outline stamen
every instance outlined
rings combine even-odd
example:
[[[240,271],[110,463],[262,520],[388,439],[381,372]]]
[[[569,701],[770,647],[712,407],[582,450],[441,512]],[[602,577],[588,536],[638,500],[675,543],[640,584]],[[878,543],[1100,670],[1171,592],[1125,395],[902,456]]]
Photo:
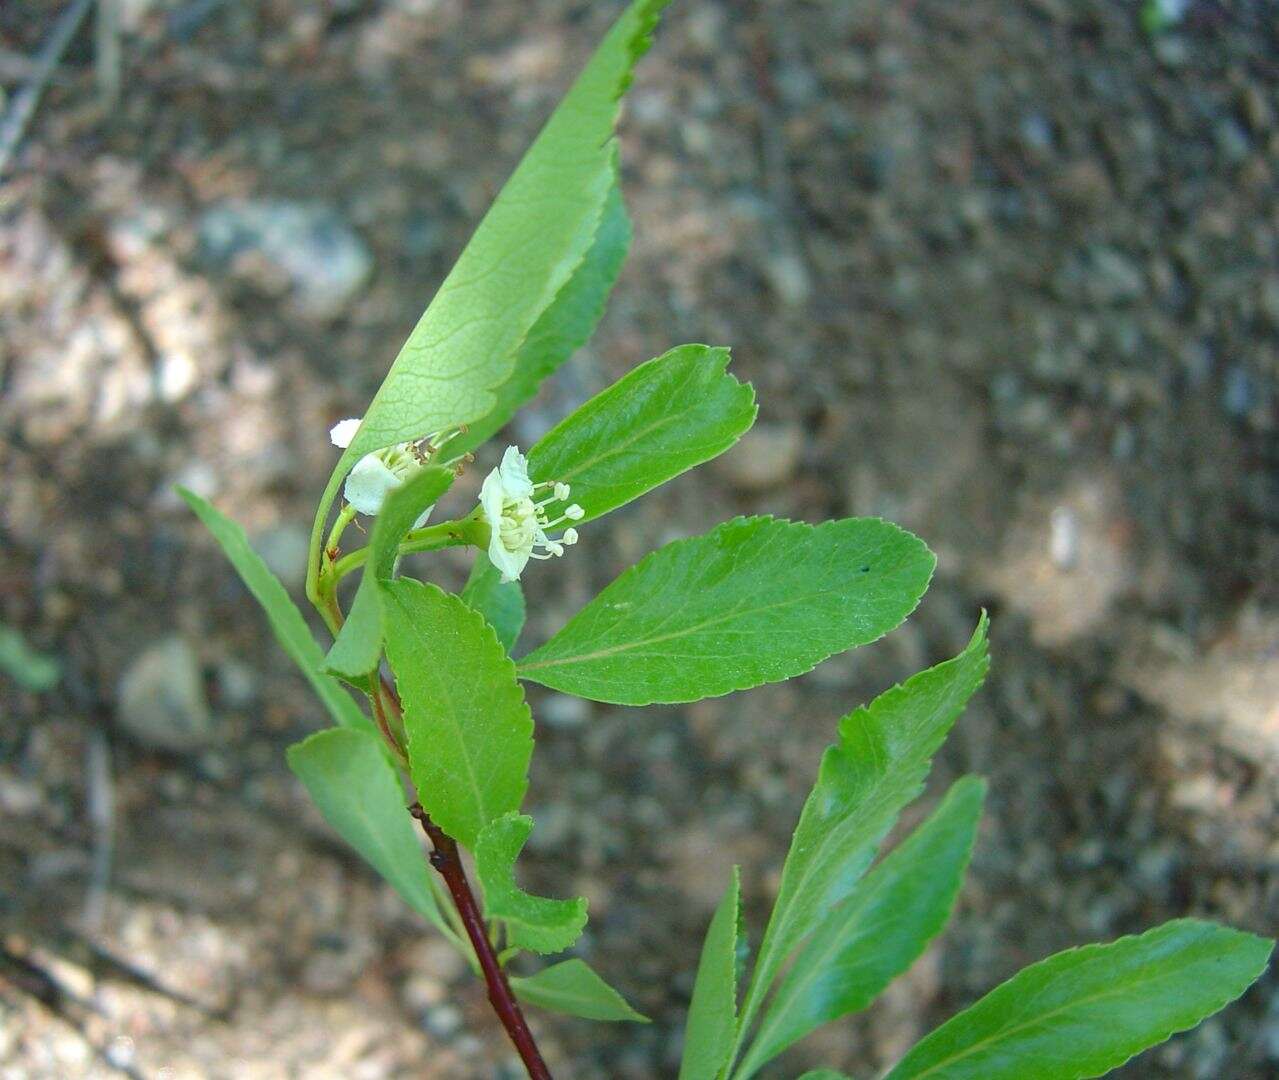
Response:
[[[556,500],[563,501],[568,498],[571,490],[568,484],[560,482],[556,482],[554,486],[554,496]]]
[[[576,521],[581,520],[585,515],[584,509],[578,504],[574,503],[564,510],[564,517]]]

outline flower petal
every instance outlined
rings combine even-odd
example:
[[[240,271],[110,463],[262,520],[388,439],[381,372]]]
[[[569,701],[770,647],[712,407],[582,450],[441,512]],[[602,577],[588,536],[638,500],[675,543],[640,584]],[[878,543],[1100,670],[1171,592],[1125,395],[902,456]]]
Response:
[[[403,481],[392,472],[376,454],[369,454],[358,461],[345,481],[344,492],[347,501],[358,511],[367,515],[376,515],[380,510],[388,494],[401,486]]]
[[[479,500],[484,516],[492,531],[494,536],[497,536],[501,526],[501,519],[505,496],[499,470],[495,468],[488,475],[483,482]]]
[[[499,534],[495,529],[488,550],[490,561],[500,572],[502,582],[507,583],[518,580],[529,560],[531,548],[518,551],[508,551],[501,542]]]
[[[531,497],[533,491],[533,485],[528,474],[527,461],[516,446],[508,446],[498,470],[505,490],[511,498]]]
[[[330,437],[334,446],[343,449],[348,448],[362,422],[360,418],[349,418],[339,422],[330,429]]]

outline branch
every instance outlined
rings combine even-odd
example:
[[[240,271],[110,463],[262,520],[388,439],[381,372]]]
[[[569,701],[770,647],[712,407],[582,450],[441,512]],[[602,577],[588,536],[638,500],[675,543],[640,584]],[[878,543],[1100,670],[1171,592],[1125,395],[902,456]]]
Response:
[[[488,992],[489,1001],[519,1054],[531,1080],[553,1080],[539,1051],[518,1003],[496,956],[461,860],[456,842],[441,830],[417,802],[409,808],[410,814],[419,821],[434,847],[429,860],[443,878],[454,901],[482,969]]]
[[[78,0],[65,10],[39,52],[29,81],[13,98],[8,114],[0,119],[0,175],[4,172],[24,133],[46,86],[85,15],[92,5],[93,0]]]

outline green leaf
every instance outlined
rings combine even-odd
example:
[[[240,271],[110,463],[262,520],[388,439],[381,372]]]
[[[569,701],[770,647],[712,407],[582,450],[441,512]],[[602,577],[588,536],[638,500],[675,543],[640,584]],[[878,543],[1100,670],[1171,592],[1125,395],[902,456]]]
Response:
[[[521,890],[514,880],[514,863],[533,829],[533,818],[511,811],[486,825],[481,832],[475,847],[476,871],[484,892],[486,917],[505,921],[511,945],[544,954],[561,951],[572,945],[580,935],[587,921],[587,901],[583,898],[556,900],[531,895]]]
[[[499,390],[513,374],[518,349],[584,260],[595,242],[615,180],[616,149],[612,136],[634,64],[645,51],[666,0],[636,0],[621,15],[512,174],[398,354],[354,438],[336,466],[320,504],[311,542],[316,555],[327,513],[346,473],[367,452],[487,418],[499,405]]]
[[[391,494],[374,520],[366,562],[352,606],[325,661],[330,671],[350,679],[366,676],[377,667],[382,651],[381,605],[377,582],[393,576],[401,540],[413,528],[423,512],[447,492],[455,477],[451,470],[429,465]]]
[[[674,542],[646,557],[610,584],[554,637],[522,660],[519,675],[553,688],[598,701],[635,705],[685,702],[782,680],[807,671],[831,655],[875,640],[899,624],[915,606],[927,586],[936,559],[918,538],[879,519],[848,519],[815,526],[761,517],[727,521],[705,536]]]
[[[570,484],[572,499],[583,507],[585,522],[611,511],[731,447],[753,423],[756,413],[753,390],[726,373],[729,349],[685,344],[641,365],[575,411],[540,440],[528,455],[530,475],[537,481],[561,481]]]
[[[984,679],[989,666],[986,639],[987,621],[984,613],[968,645],[960,655],[919,674],[844,717],[839,724],[839,741],[824,752],[815,786],[805,803],[783,868],[778,895],[761,946],[743,1009],[741,1035],[745,1036],[783,960],[852,890],[903,807],[918,797],[934,756],[965,705]]]
[[[846,900],[834,909],[802,948],[764,1016],[756,1040],[735,1074],[735,1080],[744,1080],[777,1055],[821,1025],[865,1008],[897,976],[913,963],[947,922],[970,858],[985,791],[984,781],[971,777],[956,782],[933,815],[865,877]]]
[[[541,383],[589,339],[603,313],[607,299],[625,259],[632,234],[616,173],[595,239],[584,260],[533,327],[517,354],[511,376],[496,389],[497,404],[490,413],[444,447],[442,457],[449,460],[481,445],[505,425],[518,409],[535,396]]]
[[[52,689],[61,678],[61,666],[57,659],[32,649],[18,630],[9,626],[0,625],[0,669],[14,680],[17,684],[30,691],[38,693]]]
[[[338,724],[374,732],[374,727],[340,683],[325,671],[323,652],[285,589],[250,545],[242,527],[216,510],[210,503],[189,490],[178,488],[178,492],[212,534],[250,592],[261,606],[280,645],[300,669]]]
[[[571,958],[545,968],[530,977],[511,977],[509,981],[516,995],[528,1003],[551,1011],[592,1020],[609,1022],[624,1021],[648,1023],[649,1019],[633,1009],[617,991],[610,986],[581,959]]]
[[[852,1080],[844,1074],[832,1069],[824,1068],[810,1070],[802,1075],[798,1080]]]
[[[386,647],[402,701],[411,774],[424,808],[445,833],[473,850],[484,825],[519,807],[527,786],[527,772],[532,750],[533,721],[511,662],[489,624],[458,597],[409,578],[381,583]]]
[[[427,857],[418,840],[413,821],[407,812],[405,793],[398,775],[389,762],[378,736],[365,731],[333,728],[318,732],[287,749],[288,764],[307,789],[328,823],[394,887],[407,904],[452,938],[452,934],[439,909],[430,884]]]
[[[736,1013],[737,959],[741,937],[740,878],[738,868],[734,867],[731,881],[713,917],[705,939],[699,963],[685,1031],[685,1040],[679,1080],[716,1080],[729,1061],[735,1033]]]
[[[525,600],[518,581],[502,582],[500,572],[493,565],[485,552],[480,552],[475,559],[468,579],[461,594],[462,600],[481,614],[495,631],[506,652],[510,653],[518,639],[524,623],[526,614]]]
[[[1027,968],[926,1037],[889,1073],[885,1080],[1081,1080],[1104,1075],[1142,1051],[1192,1027],[1242,994],[1264,971],[1274,943],[1262,938],[1195,919],[1173,921],[1144,934],[1066,951]]]

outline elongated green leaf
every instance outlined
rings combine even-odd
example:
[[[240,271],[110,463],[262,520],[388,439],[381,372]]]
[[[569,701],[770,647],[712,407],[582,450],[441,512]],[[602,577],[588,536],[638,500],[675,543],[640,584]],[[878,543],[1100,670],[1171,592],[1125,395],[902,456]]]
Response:
[[[555,1012],[603,1022],[627,1021],[649,1023],[649,1019],[633,1009],[624,998],[581,959],[571,958],[550,966],[529,977],[511,977],[510,983],[517,996],[527,1003]]]
[[[732,879],[713,917],[705,939],[699,963],[685,1031],[685,1040],[679,1080],[717,1080],[729,1060],[736,1028],[737,957],[741,938],[740,885],[739,869],[734,866]]]
[[[805,672],[834,653],[874,641],[904,620],[926,588],[936,559],[913,535],[878,519],[851,519],[814,526],[762,517],[730,520],[704,536],[675,542],[650,555],[610,584],[554,637],[520,662],[521,677],[597,701],[636,705],[692,701],[787,678]]]
[[[411,774],[424,808],[444,832],[473,850],[483,826],[509,812],[518,810],[527,786],[527,771],[532,749],[533,721],[510,661],[490,625],[459,598],[430,585],[408,579],[381,582],[386,648],[402,701]]]
[[[348,678],[366,676],[376,668],[382,653],[381,607],[377,581],[393,576],[400,542],[428,507],[432,506],[450,487],[455,477],[451,470],[429,465],[387,498],[381,511],[375,519],[370,539],[368,557],[351,609],[326,659],[328,670]]]
[[[511,377],[518,348],[582,262],[595,241],[614,182],[616,149],[611,138],[634,64],[646,50],[665,0],[636,0],[622,14],[512,174],[397,356],[354,438],[336,466],[319,506],[311,546],[317,553],[325,519],[344,476],[364,453],[486,418],[498,405],[498,389]]]
[[[336,722],[341,725],[375,731],[371,721],[366,717],[346,690],[324,670],[324,654],[287,592],[250,545],[242,527],[216,510],[210,503],[189,490],[178,488],[178,492],[216,539],[248,590],[260,604],[279,643],[305,676]]]
[[[989,666],[986,641],[987,622],[984,613],[967,648],[957,657],[916,675],[840,720],[838,743],[828,748],[822,758],[817,783],[805,802],[783,870],[778,895],[763,940],[743,1009],[741,1036],[745,1036],[783,960],[851,891],[902,808],[918,796],[935,755],[964,706],[983,681]]]
[[[330,729],[318,732],[287,749],[287,760],[331,826],[394,887],[408,905],[452,938],[430,886],[427,860],[406,807],[405,791],[376,734],[352,729]]]
[[[512,811],[489,823],[481,832],[475,847],[476,872],[484,891],[486,917],[505,921],[511,945],[544,954],[561,951],[572,945],[580,935],[587,921],[587,903],[585,899],[557,900],[535,896],[522,891],[514,881],[514,863],[533,829],[533,818]]]
[[[510,377],[495,390],[497,403],[490,413],[444,447],[443,458],[452,459],[482,444],[506,424],[518,409],[534,397],[541,383],[589,339],[603,313],[607,298],[619,273],[631,241],[631,229],[616,173],[595,238],[584,260],[533,327],[517,354]]]
[[[1239,996],[1264,971],[1274,943],[1262,938],[1195,919],[1176,920],[1144,934],[1063,952],[1027,968],[923,1039],[888,1075],[889,1080],[1081,1080],[1104,1075],[1142,1051],[1192,1027]]]
[[[984,781],[971,777],[956,782],[934,814],[860,882],[851,895],[832,911],[800,951],[765,1014],[752,1047],[734,1075],[739,1080],[752,1076],[762,1065],[823,1024],[866,1007],[897,976],[915,961],[948,920],[971,854],[985,791]]]
[[[584,507],[584,522],[597,518],[731,447],[753,422],[756,412],[753,390],[726,373],[729,349],[686,344],[643,364],[578,409],[548,433],[529,453],[529,472],[534,479],[569,483],[573,501]]]
[[[518,639],[525,620],[526,610],[524,597],[518,581],[501,582],[501,574],[488,558],[486,553],[481,552],[474,561],[470,575],[461,594],[462,600],[483,616],[496,633],[505,650],[510,653]]]

